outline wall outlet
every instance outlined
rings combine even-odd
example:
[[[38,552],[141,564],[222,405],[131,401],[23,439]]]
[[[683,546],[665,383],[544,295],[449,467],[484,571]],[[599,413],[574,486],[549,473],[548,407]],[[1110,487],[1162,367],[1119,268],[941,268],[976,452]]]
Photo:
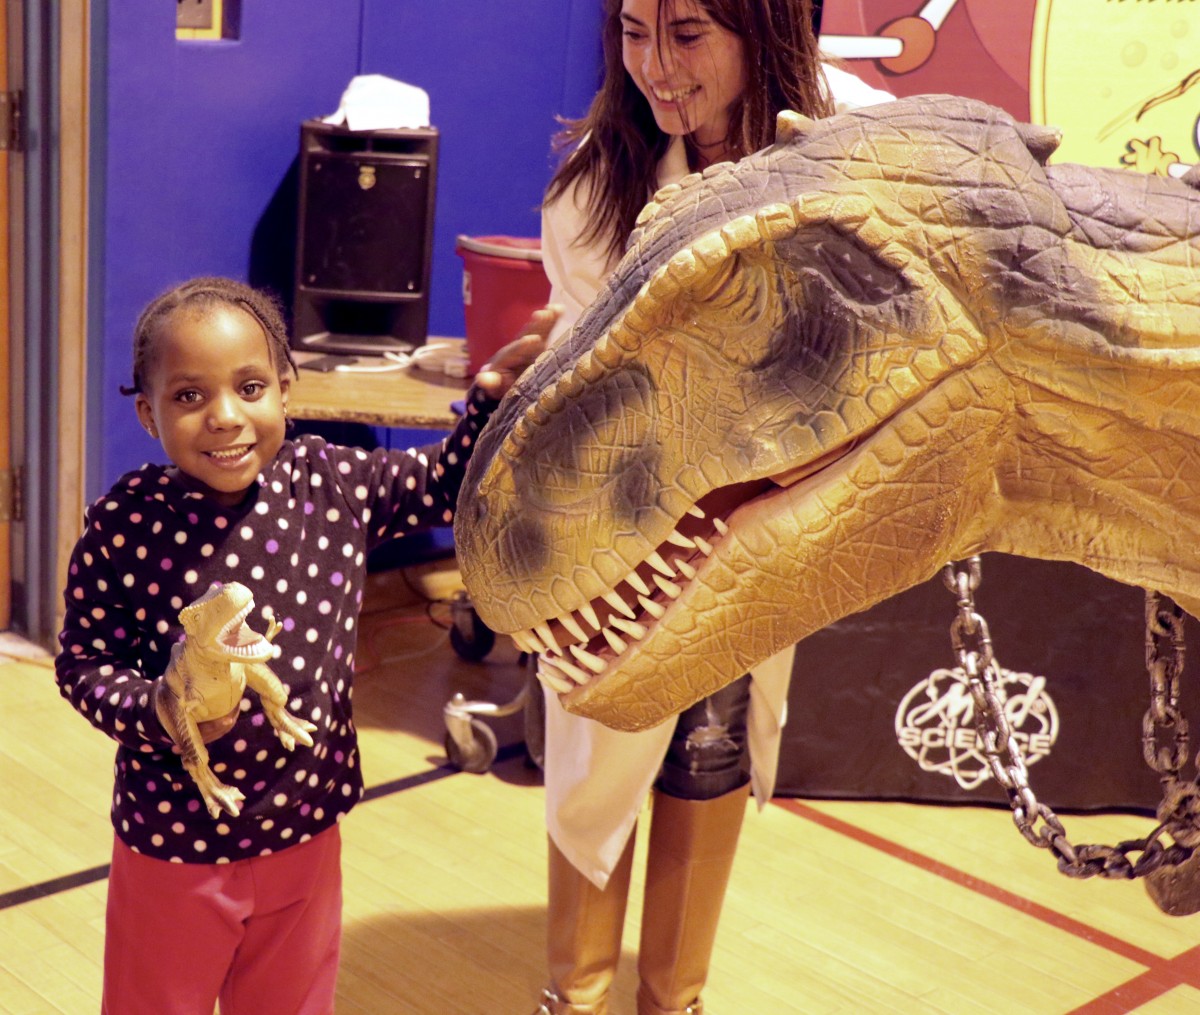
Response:
[[[177,14],[176,25],[177,29],[202,30],[212,30],[214,26],[214,7],[218,5],[212,0],[176,0],[177,6]]]
[[[176,39],[198,40],[237,39],[240,33],[240,0],[177,0]]]

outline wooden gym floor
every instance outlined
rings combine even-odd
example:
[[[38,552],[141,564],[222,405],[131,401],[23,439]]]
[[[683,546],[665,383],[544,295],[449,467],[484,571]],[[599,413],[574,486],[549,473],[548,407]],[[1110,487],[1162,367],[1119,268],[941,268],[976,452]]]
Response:
[[[1069,880],[1056,872],[1052,858],[1024,842],[1006,812],[994,809],[780,799],[746,821],[704,1000],[711,1015],[913,1013],[917,1015],[1033,1015],[1200,1012],[1200,916],[1178,919],[1160,915],[1137,884]],[[369,794],[343,825],[346,890],[344,956],[339,988],[338,1015],[529,1015],[543,981],[545,842],[539,772],[525,761],[519,716],[495,721],[501,756],[484,776],[457,772],[444,761],[442,706],[457,690],[476,700],[504,701],[516,694],[522,680],[511,645],[500,643],[482,663],[464,663],[406,587],[414,576],[392,571],[376,579],[363,619],[355,700]],[[49,658],[26,658],[0,639],[0,1013],[82,1015],[99,1010],[106,867],[112,842],[108,815],[112,748],[58,697]],[[1147,820],[1120,814],[1065,818],[1073,842],[1113,842],[1147,834]],[[614,997],[614,1015],[632,1013],[643,843],[640,839],[623,959]],[[436,605],[428,613],[445,622],[449,611]]]

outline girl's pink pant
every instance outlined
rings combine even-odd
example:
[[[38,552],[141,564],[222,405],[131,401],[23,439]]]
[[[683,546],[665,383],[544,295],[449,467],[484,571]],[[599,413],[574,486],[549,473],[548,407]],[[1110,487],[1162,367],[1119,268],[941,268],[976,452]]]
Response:
[[[223,864],[178,864],[139,855],[115,838],[108,893],[102,1015],[211,1015],[219,997],[221,1015],[329,1015],[333,1012],[340,943],[342,895],[339,829],[336,825],[307,842],[272,855]]]

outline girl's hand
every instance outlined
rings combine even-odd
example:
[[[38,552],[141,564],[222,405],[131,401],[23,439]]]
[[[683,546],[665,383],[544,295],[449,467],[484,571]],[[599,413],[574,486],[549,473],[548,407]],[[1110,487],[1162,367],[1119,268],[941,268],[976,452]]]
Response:
[[[240,714],[240,707],[235,707],[230,713],[220,718],[196,723],[204,743],[208,744],[229,732],[235,724]]]
[[[563,310],[560,306],[551,304],[535,312],[522,330],[520,337],[499,349],[476,375],[475,381],[489,396],[499,399],[509,390],[520,376],[547,347],[547,337]]]
[[[179,738],[174,731],[175,727],[170,715],[169,701],[175,699],[175,694],[166,681],[166,676],[161,676],[154,681],[152,696],[157,716],[164,730],[175,744],[179,744]],[[197,728],[204,744],[208,744],[229,732],[235,724],[240,714],[240,703],[225,716],[197,723]]]

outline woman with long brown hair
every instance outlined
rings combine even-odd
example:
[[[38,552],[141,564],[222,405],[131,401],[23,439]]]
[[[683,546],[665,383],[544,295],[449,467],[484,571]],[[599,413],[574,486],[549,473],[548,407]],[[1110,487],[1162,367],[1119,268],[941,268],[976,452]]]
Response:
[[[547,688],[545,765],[549,843],[548,985],[543,995],[540,1013],[603,1013],[619,956],[638,814],[649,794],[653,800],[639,959],[638,1014],[697,1012],[748,796],[752,786],[761,806],[772,794],[793,652],[787,649],[674,721],[631,735],[563,712],[556,695],[572,685],[550,653],[539,659],[539,677]],[[598,292],[618,261],[640,209],[657,189],[716,162],[738,159],[773,143],[777,113],[790,108],[814,118],[892,98],[819,61],[811,0],[604,0],[604,80],[585,117],[568,123],[557,141],[569,153],[550,183],[543,210],[542,257],[552,284],[551,302],[563,308],[551,340],[562,336]]]

